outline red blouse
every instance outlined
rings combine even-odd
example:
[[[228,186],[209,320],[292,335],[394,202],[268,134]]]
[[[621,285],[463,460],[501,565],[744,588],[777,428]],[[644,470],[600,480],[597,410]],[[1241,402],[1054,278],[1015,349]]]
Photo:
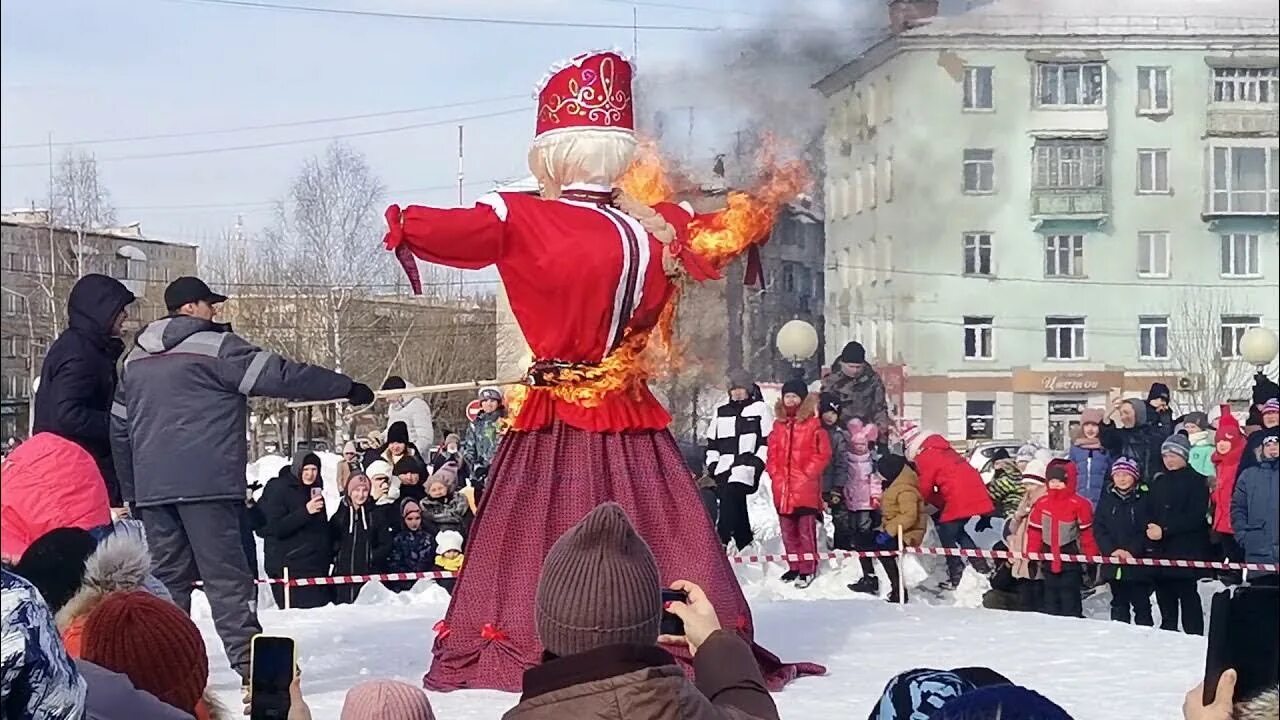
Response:
[[[523,194],[493,193],[481,197],[474,208],[440,209],[420,206],[392,207],[386,212],[390,226],[386,245],[393,250],[403,242],[421,260],[459,268],[476,269],[496,265],[506,288],[511,308],[536,360],[595,364],[603,360],[629,334],[653,328],[675,288],[662,268],[663,245],[631,217],[609,205],[607,191],[567,191],[560,200],[548,200]],[[543,428],[558,419],[581,429],[604,432],[666,428],[672,418],[641,380],[629,390],[608,393],[590,406],[559,399],[544,388],[532,388],[513,425],[516,430]],[[692,215],[677,204],[664,203],[654,207],[685,238]]]

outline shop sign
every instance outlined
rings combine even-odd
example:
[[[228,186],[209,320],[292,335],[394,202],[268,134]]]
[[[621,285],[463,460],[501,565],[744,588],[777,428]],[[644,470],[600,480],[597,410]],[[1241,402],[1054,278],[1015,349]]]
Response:
[[[1103,371],[1091,372],[1047,372],[1024,370],[1016,370],[1013,375],[1013,391],[1025,393],[1107,393],[1112,387],[1123,387],[1123,373]]]

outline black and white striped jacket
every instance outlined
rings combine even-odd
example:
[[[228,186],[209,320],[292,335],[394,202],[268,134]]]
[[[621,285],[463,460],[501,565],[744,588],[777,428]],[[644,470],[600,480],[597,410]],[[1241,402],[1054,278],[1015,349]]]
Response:
[[[720,406],[708,429],[706,460],[707,472],[720,484],[727,482],[745,484],[755,490],[764,474],[768,439],[773,426],[773,411],[761,400],[751,400],[742,403],[730,402]]]

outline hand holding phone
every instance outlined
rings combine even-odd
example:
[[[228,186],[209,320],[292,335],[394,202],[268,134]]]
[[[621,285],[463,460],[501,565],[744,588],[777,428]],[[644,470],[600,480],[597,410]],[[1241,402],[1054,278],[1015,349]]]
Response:
[[[663,590],[665,611],[679,618],[683,625],[683,634],[679,635],[664,633],[659,636],[658,643],[687,645],[691,654],[696,655],[697,650],[707,639],[713,633],[721,628],[715,609],[699,586],[689,581],[679,580],[671,584],[669,591]],[[687,597],[683,600],[664,600],[668,591],[682,592]]]
[[[311,497],[307,504],[307,509],[310,514],[316,514],[324,510],[323,489],[314,486],[311,490]]]

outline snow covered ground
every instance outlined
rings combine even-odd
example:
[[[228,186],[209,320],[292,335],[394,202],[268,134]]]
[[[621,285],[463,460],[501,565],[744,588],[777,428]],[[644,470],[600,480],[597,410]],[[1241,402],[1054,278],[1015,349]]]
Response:
[[[1055,700],[1079,720],[1131,717],[1177,718],[1184,693],[1198,682],[1204,667],[1205,639],[1105,621],[1109,598],[1105,589],[1086,601],[1086,620],[980,609],[986,579],[970,570],[955,594],[914,593],[908,606],[898,608],[873,597],[852,595],[844,586],[861,576],[856,560],[825,562],[814,585],[804,591],[779,582],[782,565],[739,565],[736,572],[753,609],[759,642],[786,660],[809,660],[828,666],[828,676],[799,680],[775,696],[784,718],[865,718],[890,676],[909,668],[986,665]],[[317,719],[337,718],[347,688],[363,679],[389,677],[419,684],[428,665],[433,626],[447,610],[448,596],[431,582],[422,580],[412,591],[397,596],[376,583],[366,585],[356,605],[285,611],[272,608],[269,593],[261,593],[261,620],[266,633],[289,635],[297,640],[304,691]],[[430,695],[440,719],[497,718],[517,702],[517,695],[473,690]],[[203,598],[197,593],[194,614],[209,647],[214,686],[229,708],[239,708],[239,681],[228,668]],[[765,490],[752,498],[751,513],[763,554],[781,552],[776,519]],[[934,584],[942,575],[942,559],[908,557],[903,570],[909,586]],[[249,479],[273,477],[285,460],[265,458],[249,466]],[[336,509],[336,487],[332,484],[337,456],[323,456],[328,506]],[[1205,604],[1217,585],[1201,584]]]

